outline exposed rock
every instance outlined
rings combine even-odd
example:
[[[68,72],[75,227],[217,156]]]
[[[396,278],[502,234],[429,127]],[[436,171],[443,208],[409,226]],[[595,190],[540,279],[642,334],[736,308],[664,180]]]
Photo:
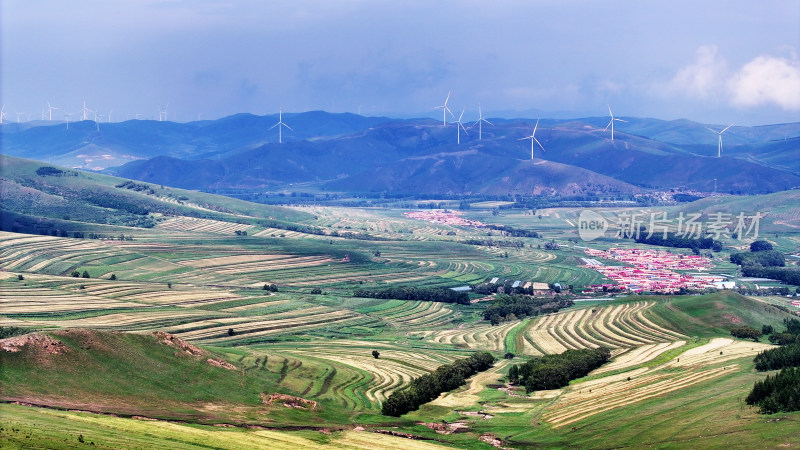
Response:
[[[261,393],[262,402],[266,404],[277,403],[281,403],[284,407],[307,409],[317,409],[318,405],[316,401],[309,400],[294,396],[283,394],[271,394]]]
[[[30,333],[24,335],[12,337],[0,340],[0,347],[3,351],[13,353],[21,351],[24,347],[29,346],[33,349],[46,352],[48,354],[62,354],[70,349],[62,342],[40,333]]]
[[[229,370],[237,370],[237,367],[227,362],[217,358],[209,358],[208,360],[207,358],[207,363],[211,365]]]
[[[207,353],[198,347],[183,340],[171,334],[161,331],[156,331],[151,333],[162,343],[176,348],[192,356],[203,356]]]

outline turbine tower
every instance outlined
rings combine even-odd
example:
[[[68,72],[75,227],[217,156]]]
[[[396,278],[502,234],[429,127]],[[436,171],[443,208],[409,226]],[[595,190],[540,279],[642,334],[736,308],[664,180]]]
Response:
[[[56,107],[53,107],[48,101],[48,110],[49,120],[52,121],[52,111],[55,110],[60,109]]]
[[[535,137],[535,133],[538,127],[539,120],[538,118],[534,128],[534,129],[531,135],[518,139],[519,140],[523,140],[530,139],[531,141],[531,160],[535,159],[534,158],[534,147],[535,149],[534,142],[538,144],[542,151],[546,151],[540,142]]]
[[[82,120],[88,120],[88,112],[94,112],[86,107],[85,99],[83,103],[82,114]]]
[[[279,111],[279,120],[276,124],[269,128],[270,130],[273,128],[278,127],[279,133],[279,143],[282,143],[282,127],[285,127],[293,131],[293,129],[284,123],[282,121],[282,108],[280,108]]]
[[[493,126],[493,124],[487,120],[482,117],[481,107],[480,105],[478,106],[479,112],[479,119],[473,124],[473,128],[476,123],[479,127],[479,140],[482,140],[482,123],[484,122],[488,124]]]
[[[446,126],[446,114],[448,113],[455,119],[454,115],[447,105],[448,102],[451,94],[449,91],[445,101],[443,105],[437,106],[433,108],[436,109],[442,109],[443,113],[443,126]]]
[[[19,125],[20,121],[20,116],[26,114],[23,112],[17,112],[17,122]]]
[[[627,122],[627,121],[622,119],[616,118],[614,117],[610,107],[610,105],[608,106],[610,117],[611,117],[610,121],[604,130],[605,131],[607,131],[610,126],[611,128],[611,140],[613,143],[614,139],[614,121]]]
[[[66,128],[68,131],[69,127],[69,123],[72,113],[65,113]]]
[[[457,143],[460,144],[460,131],[462,130],[468,135],[466,128],[465,129],[461,121],[461,120],[465,111],[465,108],[463,108],[461,113],[457,121],[456,120],[457,128]]]
[[[1,109],[0,107],[0,124],[3,124],[3,121],[6,115],[4,111],[4,104]]]
[[[729,126],[718,132],[710,128],[706,127],[706,129],[715,133],[718,135],[718,159],[719,157],[720,159],[723,148],[722,139],[722,134],[734,124],[729,125]]]
[[[168,102],[165,106],[161,107],[159,107],[159,121],[166,121],[167,119],[167,111],[169,104]]]

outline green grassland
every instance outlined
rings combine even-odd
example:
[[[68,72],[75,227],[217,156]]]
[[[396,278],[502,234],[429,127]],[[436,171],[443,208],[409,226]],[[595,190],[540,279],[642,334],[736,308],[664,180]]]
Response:
[[[406,285],[451,288],[494,278],[581,286],[605,282],[601,274],[582,266],[583,245],[601,248],[638,244],[609,239],[575,244],[578,209],[550,209],[536,212],[503,210],[494,216],[491,203],[467,212],[466,217],[541,233],[541,238],[516,238],[489,231],[407,219],[402,209],[305,207],[271,207],[195,192],[150,185],[153,192],[116,187],[125,180],[65,169],[65,176],[37,176],[41,163],[3,156],[3,229],[0,244],[0,326],[34,327],[69,348],[57,355],[27,347],[16,353],[0,351],[0,447],[78,447],[78,437],[106,447],[316,447],[323,444],[357,449],[446,445],[462,448],[491,448],[480,437],[494,435],[506,446],[605,447],[654,445],[663,447],[752,446],[761,443],[797,445],[795,413],[763,417],[740,401],[761,374],[754,372],[750,356],[711,364],[701,370],[715,370],[735,363],[736,370],[557,428],[547,420],[559,406],[558,397],[538,399],[491,387],[501,383],[508,364],[454,392],[457,406],[429,405],[398,419],[379,415],[381,401],[411,379],[480,349],[490,349],[499,359],[507,352],[523,355],[531,349],[529,330],[549,317],[530,318],[493,327],[481,319],[485,303],[466,305],[351,297],[356,288]],[[609,373],[613,376],[645,370],[667,379],[684,373],[668,365],[682,353],[728,336],[731,326],[779,326],[788,313],[771,305],[777,299],[752,300],[729,291],[699,296],[629,296],[610,301],[582,302],[561,313],[577,315],[585,310],[654,302],[643,316],[655,326],[686,336],[686,345]],[[618,343],[621,357],[633,350],[635,323],[619,323],[609,316],[607,323],[576,332],[574,340],[603,339]],[[9,232],[11,223],[102,235],[104,239],[81,239]],[[208,355],[193,357],[157,341],[151,333],[159,329],[202,348]],[[261,393],[291,395],[318,402],[318,408],[295,408],[262,402]],[[213,231],[167,226],[169,220],[188,218],[215,221]],[[782,252],[795,252],[800,234],[782,231],[772,240]],[[713,271],[734,275],[736,268],[724,260],[739,242],[727,241]],[[439,434],[423,423],[465,422],[466,432]],[[120,199],[118,210],[86,200],[86,189]],[[480,237],[520,246],[467,245],[464,240]],[[420,441],[372,433],[383,429],[425,438]],[[249,225],[248,235],[236,235],[228,226]],[[208,364],[208,357],[234,365],[232,370]],[[590,375],[577,383],[602,379],[609,374]],[[561,246],[556,251],[543,249],[553,239]],[[87,272],[91,278],[72,278],[72,271]],[[314,234],[295,230],[293,226],[314,227]],[[262,290],[263,284],[277,284],[278,292]],[[466,414],[494,410],[490,418]],[[46,406],[54,409],[33,408],[8,402]]]

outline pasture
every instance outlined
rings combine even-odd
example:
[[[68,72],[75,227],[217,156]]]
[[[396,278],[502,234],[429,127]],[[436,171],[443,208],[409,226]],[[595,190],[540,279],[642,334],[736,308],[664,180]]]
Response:
[[[211,414],[219,423],[253,421],[275,427],[319,422],[334,434],[311,430],[260,430],[153,422],[152,436],[131,440],[155,446],[172,439],[176,447],[197,445],[196,435],[220,447],[232,446],[232,433],[254,446],[302,447],[326,444],[363,448],[437,444],[371,432],[393,430],[460,447],[486,448],[485,436],[494,436],[507,446],[546,445],[620,446],[669,440],[702,446],[728,443],[722,436],[737,427],[749,433],[741,442],[752,442],[753,433],[767,433],[793,444],[790,430],[796,414],[767,431],[753,411],[737,402],[756,378],[750,360],[768,344],[736,341],[726,337],[732,324],[779,325],[785,314],[769,305],[780,299],[755,302],[734,294],[698,296],[633,296],[610,301],[581,303],[556,313],[507,321],[494,326],[481,319],[482,302],[469,305],[437,303],[421,300],[382,300],[352,297],[353,289],[404,285],[451,288],[492,279],[580,286],[609,282],[599,272],[583,266],[584,247],[572,241],[577,210],[490,213],[496,204],[487,204],[464,215],[471,219],[541,232],[541,238],[507,236],[500,232],[411,219],[400,209],[294,207],[303,224],[320,228],[322,235],[262,226],[244,216],[201,218],[186,216],[165,217],[151,230],[134,230],[135,240],[65,238],[0,231],[0,326],[28,327],[48,331],[75,329],[128,332],[143,336],[160,330],[211,352],[234,366],[222,386],[257,386],[320,403],[320,413],[280,407],[274,419],[256,414],[258,397],[237,397]],[[401,418],[392,420],[379,414],[382,401],[411,380],[477,351],[489,351],[499,358],[510,352],[517,356],[471,378],[466,385]],[[527,394],[505,383],[509,367],[524,358],[600,346],[612,348],[613,360],[561,390]],[[42,443],[82,433],[99,444],[120,442],[108,430],[119,429],[122,437],[141,432],[143,421],[0,404],[18,430],[33,430],[32,423],[58,423],[62,432],[37,434]],[[137,415],[166,419],[178,411],[205,411],[187,396],[170,402],[168,408],[150,408],[137,402]],[[701,425],[685,425],[705,415],[703,405],[721,417],[714,426],[716,437],[701,432]],[[465,423],[466,432],[443,435],[423,424],[443,421]],[[632,248],[636,244],[599,241],[596,248]],[[640,417],[653,417],[664,424],[665,430],[651,430]],[[605,443],[596,436],[613,429],[622,433]],[[15,443],[18,437],[0,433],[0,443]],[[546,250],[546,242],[558,241],[559,249]],[[32,392],[50,383],[40,377]],[[363,233],[360,238],[342,237],[342,233]],[[274,283],[278,292],[261,289]],[[465,242],[492,239],[484,245]],[[98,409],[111,412],[105,402]]]

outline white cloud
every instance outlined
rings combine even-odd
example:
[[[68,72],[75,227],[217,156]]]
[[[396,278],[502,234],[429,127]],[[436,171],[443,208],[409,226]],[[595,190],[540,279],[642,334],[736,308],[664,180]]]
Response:
[[[680,69],[674,76],[668,86],[669,91],[683,92],[692,97],[706,99],[720,93],[725,84],[724,80],[728,72],[726,62],[717,55],[718,50],[716,45],[700,46],[696,52],[695,62]]]
[[[731,96],[731,101],[734,105],[747,107],[771,104],[779,106],[785,110],[800,110],[800,62],[795,57],[793,60],[768,56],[759,56],[746,64],[735,74],[729,79],[728,86]]]

